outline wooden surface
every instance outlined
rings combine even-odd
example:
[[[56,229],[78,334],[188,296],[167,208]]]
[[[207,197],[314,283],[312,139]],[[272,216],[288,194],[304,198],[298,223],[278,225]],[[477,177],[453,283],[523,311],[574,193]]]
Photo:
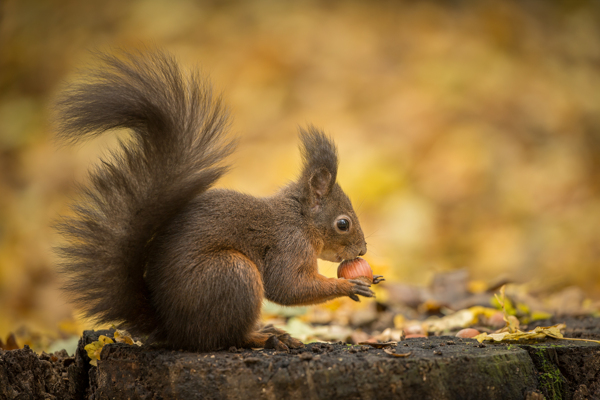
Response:
[[[473,340],[450,337],[415,338],[403,341],[393,348],[397,354],[411,353],[406,357],[396,357],[370,346],[350,346],[343,344],[314,343],[299,351],[286,353],[269,350],[246,350],[236,349],[211,353],[194,353],[115,344],[105,346],[97,367],[91,367],[83,346],[109,331],[85,331],[74,358],[64,354],[39,356],[27,349],[0,352],[0,398],[122,399],[398,399],[587,399],[600,398],[600,345],[583,342],[560,341],[551,339],[535,343],[503,344],[480,344]],[[596,337],[600,319],[589,318],[581,321],[577,336]]]

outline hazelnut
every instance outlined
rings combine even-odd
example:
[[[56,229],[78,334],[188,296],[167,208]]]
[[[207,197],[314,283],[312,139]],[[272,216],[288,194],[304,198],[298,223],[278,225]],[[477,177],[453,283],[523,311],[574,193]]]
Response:
[[[461,338],[472,338],[480,334],[481,333],[477,330],[472,328],[465,328],[456,333],[456,335],[454,336]]]
[[[353,279],[366,279],[369,283],[373,283],[373,273],[367,261],[359,257],[358,258],[343,261],[338,267],[337,274],[338,278]]]

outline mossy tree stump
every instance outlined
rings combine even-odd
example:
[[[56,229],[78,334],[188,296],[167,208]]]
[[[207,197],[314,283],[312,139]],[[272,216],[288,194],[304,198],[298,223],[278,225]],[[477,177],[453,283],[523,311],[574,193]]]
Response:
[[[14,399],[54,398],[67,399],[307,399],[586,399],[600,398],[600,345],[584,342],[574,342],[549,339],[538,343],[489,344],[481,345],[476,340],[441,337],[407,339],[394,347],[395,354],[408,356],[398,357],[369,346],[349,346],[342,344],[313,343],[298,351],[286,353],[269,350],[238,350],[203,353],[172,351],[146,346],[139,347],[122,344],[111,344],[104,347],[97,367],[91,366],[83,346],[96,340],[100,334],[113,335],[107,331],[85,331],[74,358],[64,354],[38,356],[29,349],[0,351],[0,398]]]

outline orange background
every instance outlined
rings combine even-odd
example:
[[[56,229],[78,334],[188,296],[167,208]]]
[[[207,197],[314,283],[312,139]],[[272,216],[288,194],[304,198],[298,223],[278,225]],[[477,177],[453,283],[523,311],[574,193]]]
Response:
[[[76,196],[75,182],[85,182],[86,171],[115,140],[109,136],[76,148],[61,148],[52,142],[51,101],[81,66],[94,61],[90,51],[158,47],[171,51],[185,66],[200,66],[223,93],[234,117],[232,133],[240,138],[238,150],[231,158],[234,168],[220,184],[258,196],[267,195],[296,176],[300,162],[296,126],[314,123],[336,139],[341,159],[339,182],[353,200],[369,242],[368,261],[389,279],[425,285],[434,272],[466,267],[474,280],[492,281],[502,276],[518,282],[531,281],[547,292],[575,284],[597,299],[600,285],[600,16],[597,3],[582,1],[449,2],[443,1],[400,2],[238,1],[220,2],[149,0],[58,1],[6,0],[2,3],[0,30],[0,337],[24,324],[38,330],[56,329],[58,322],[70,319],[71,311],[60,294],[50,246],[57,240],[49,226]],[[323,262],[322,273],[335,275],[336,265]]]

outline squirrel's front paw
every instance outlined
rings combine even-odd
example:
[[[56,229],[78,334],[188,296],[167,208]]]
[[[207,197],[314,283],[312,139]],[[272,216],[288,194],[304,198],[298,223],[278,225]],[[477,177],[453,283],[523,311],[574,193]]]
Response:
[[[350,298],[355,301],[360,302],[358,295],[365,297],[375,297],[375,293],[368,288],[372,285],[368,281],[361,279],[351,279],[347,281],[352,283]]]

